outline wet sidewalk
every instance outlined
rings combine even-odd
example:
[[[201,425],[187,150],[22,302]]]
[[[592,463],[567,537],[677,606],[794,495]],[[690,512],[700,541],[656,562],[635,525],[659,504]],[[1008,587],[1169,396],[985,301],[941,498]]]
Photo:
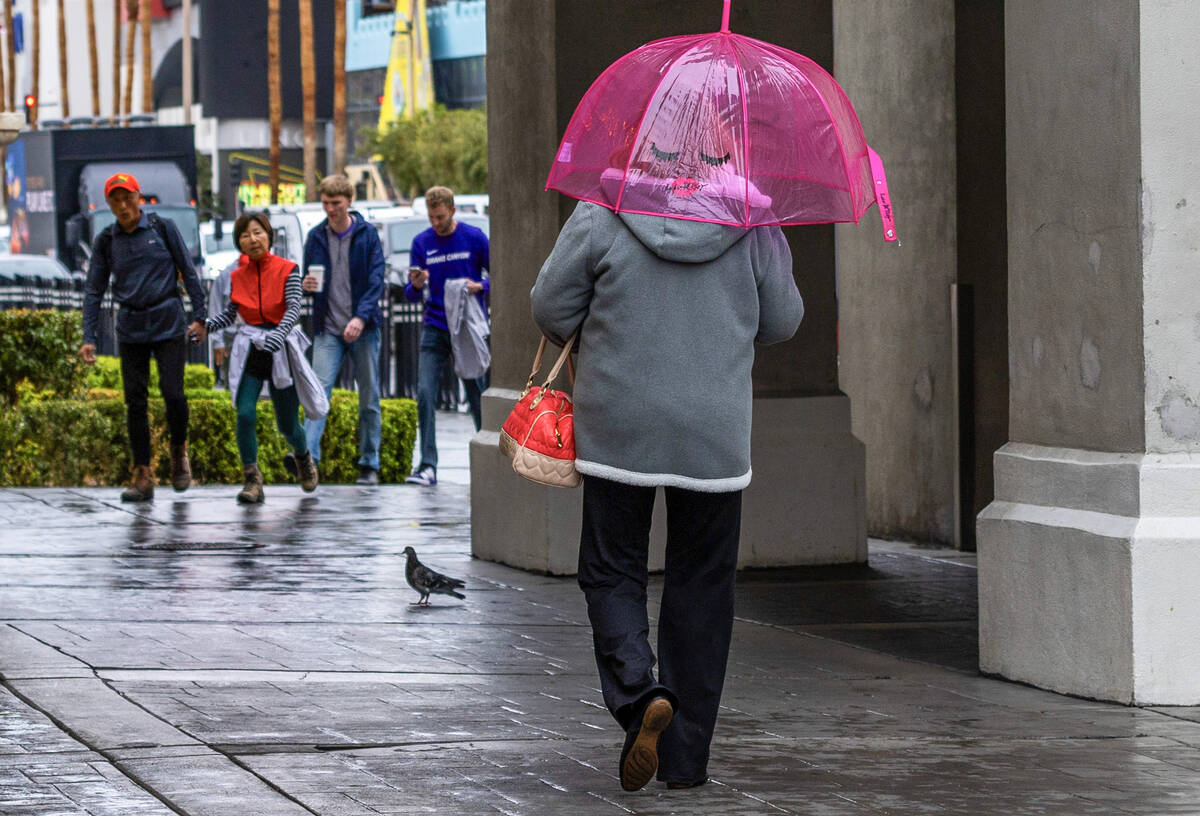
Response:
[[[445,461],[436,488],[324,486],[308,497],[294,487],[269,487],[265,506],[244,509],[233,502],[234,487],[195,488],[179,496],[161,487],[149,507],[121,505],[116,489],[3,489],[0,497],[0,814],[255,814],[997,814],[1200,814],[1200,710],[1128,708],[1059,696],[976,674],[975,561],[969,554],[872,541],[869,566],[750,571],[739,578],[734,647],[710,770],[713,783],[690,791],[668,791],[658,782],[633,795],[620,791],[615,768],[622,737],[601,705],[582,597],[573,580],[533,575],[470,558],[466,416],[443,414],[438,420]],[[424,609],[404,581],[404,546],[413,546],[428,565],[467,580],[466,601],[438,596]]]

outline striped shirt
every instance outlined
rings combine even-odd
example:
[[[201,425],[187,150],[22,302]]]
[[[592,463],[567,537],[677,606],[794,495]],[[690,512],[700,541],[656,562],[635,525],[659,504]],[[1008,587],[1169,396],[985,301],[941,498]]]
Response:
[[[285,339],[299,319],[302,299],[301,274],[298,266],[294,266],[286,281],[285,288],[286,310],[279,324],[273,328],[269,335],[268,343],[281,349]],[[210,332],[225,328],[233,324],[238,315],[237,303],[230,301],[223,312],[206,320],[206,330]]]

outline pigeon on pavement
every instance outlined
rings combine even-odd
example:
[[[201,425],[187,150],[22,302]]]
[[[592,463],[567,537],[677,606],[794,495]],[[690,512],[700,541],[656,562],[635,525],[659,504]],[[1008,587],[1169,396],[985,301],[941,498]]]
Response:
[[[460,599],[465,599],[464,595],[453,590],[466,586],[464,582],[429,569],[418,560],[416,551],[409,545],[404,549],[404,553],[407,557],[406,578],[410,586],[421,595],[416,605],[429,605],[429,595],[433,593],[450,595]]]

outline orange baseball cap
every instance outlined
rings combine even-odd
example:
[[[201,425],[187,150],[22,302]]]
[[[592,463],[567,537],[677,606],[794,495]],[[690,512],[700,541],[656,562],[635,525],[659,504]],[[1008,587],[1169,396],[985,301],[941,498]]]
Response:
[[[116,173],[106,180],[104,189],[106,199],[116,189],[125,189],[134,193],[140,194],[140,187],[138,181],[133,175],[125,173]]]

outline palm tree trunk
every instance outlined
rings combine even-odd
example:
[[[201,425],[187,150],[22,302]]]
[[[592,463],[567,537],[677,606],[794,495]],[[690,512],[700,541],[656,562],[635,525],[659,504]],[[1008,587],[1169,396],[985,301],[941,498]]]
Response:
[[[315,68],[313,56],[313,29],[311,0],[298,0],[299,18],[302,91],[303,95],[303,169],[306,188],[306,201],[318,201],[316,174],[316,153],[317,147],[315,113]]]
[[[113,62],[112,71],[112,112],[109,123],[115,126],[118,118],[122,113],[121,90],[121,68],[122,62],[121,39],[121,24],[122,4],[121,0],[114,0],[113,7],[113,26],[112,49]],[[37,3],[35,1],[34,6],[36,10]]]
[[[58,0],[57,6],[58,12],[59,69],[61,93],[61,117],[64,121],[70,117],[69,102],[69,93],[66,26],[65,17],[65,5],[64,0]]]
[[[123,105],[122,114],[129,115],[132,111],[133,73],[134,63],[135,39],[138,25],[137,0],[127,0],[126,6],[128,25],[125,49],[125,84],[123,96]]]
[[[0,110],[9,111],[8,102],[8,85],[6,81],[3,58],[3,50],[0,48]],[[11,7],[11,0],[6,5],[6,9]],[[9,78],[11,81],[12,74],[10,69]]]
[[[333,167],[336,173],[344,173],[346,161],[346,143],[347,139],[346,106],[345,52],[346,44],[346,12],[345,3],[335,1],[334,55],[333,122],[334,126],[333,143]]]
[[[31,39],[31,93],[34,103],[30,115],[32,129],[37,129],[39,96],[40,66],[40,16],[39,12],[40,2],[32,2]]]
[[[271,203],[278,203],[280,167],[280,139],[282,115],[280,61],[280,0],[268,0],[268,66],[270,133],[269,166],[269,179]]]
[[[86,11],[88,30],[89,63],[91,78],[92,111],[93,117],[100,118],[100,99],[97,44],[95,18],[94,0],[86,0]]]
[[[140,4],[139,17],[141,21],[142,99],[142,108],[144,113],[153,113],[153,85],[151,51],[151,0],[141,0]]]
[[[8,105],[7,110],[13,111],[17,110],[16,105],[17,92],[16,87],[15,55],[16,51],[13,4],[15,0],[9,0],[5,4],[5,20],[7,35],[7,73],[9,78],[8,83]]]

